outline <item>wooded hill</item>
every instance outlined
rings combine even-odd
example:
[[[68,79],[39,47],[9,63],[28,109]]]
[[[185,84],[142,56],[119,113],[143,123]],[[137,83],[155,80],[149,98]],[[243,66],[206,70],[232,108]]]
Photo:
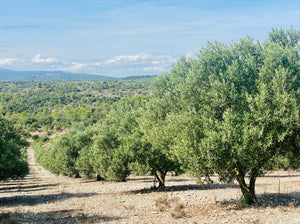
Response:
[[[6,69],[0,68],[0,81],[12,81],[16,82],[23,81],[32,81],[36,82],[49,81],[130,81],[147,82],[152,81],[154,77],[149,75],[143,76],[130,76],[123,78],[117,78],[84,73],[75,73],[60,71],[17,71]]]
[[[22,124],[29,131],[35,131],[39,129],[43,129],[47,131],[56,130],[60,130],[69,127],[72,123],[82,121],[86,124],[92,124],[101,119],[107,111],[112,103],[117,101],[126,96],[137,95],[146,95],[149,91],[149,84],[126,82],[102,82],[86,81],[82,82],[78,81],[68,82],[0,82],[0,113],[6,117],[10,118],[16,122]]]

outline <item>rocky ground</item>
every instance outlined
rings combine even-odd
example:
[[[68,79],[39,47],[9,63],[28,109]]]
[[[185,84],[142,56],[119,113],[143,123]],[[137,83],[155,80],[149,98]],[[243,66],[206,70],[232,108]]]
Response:
[[[265,177],[258,178],[256,190],[260,204],[255,206],[247,206],[240,203],[241,193],[236,184],[217,183],[206,188],[196,185],[196,180],[185,175],[176,177],[167,176],[167,189],[163,193],[149,190],[156,184],[152,176],[130,176],[126,183],[88,181],[80,179],[75,179],[52,175],[34,162],[33,150],[29,148],[28,155],[31,173],[23,180],[13,180],[0,183],[0,223],[190,223],[194,224],[199,223],[275,223],[300,224],[300,172],[278,171],[267,173]]]

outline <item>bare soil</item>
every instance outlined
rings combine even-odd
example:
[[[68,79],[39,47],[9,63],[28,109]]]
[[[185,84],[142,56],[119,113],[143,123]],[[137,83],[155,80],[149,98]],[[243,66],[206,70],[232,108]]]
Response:
[[[241,193],[236,183],[228,184],[218,182],[208,187],[202,187],[196,184],[196,179],[185,175],[175,177],[169,175],[166,182],[167,188],[165,192],[157,192],[150,189],[156,184],[152,176],[130,176],[126,183],[88,181],[81,179],[76,179],[53,175],[34,162],[34,151],[29,147],[28,152],[28,158],[30,166],[30,174],[22,180],[12,180],[0,183],[0,223],[173,223],[257,223],[275,223],[300,224],[300,172],[278,171],[270,172],[257,180],[256,191],[260,204],[253,206],[248,206],[241,203]]]

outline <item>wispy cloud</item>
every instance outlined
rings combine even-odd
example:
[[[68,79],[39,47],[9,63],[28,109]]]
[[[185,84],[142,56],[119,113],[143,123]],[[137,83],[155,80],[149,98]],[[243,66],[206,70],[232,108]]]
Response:
[[[141,66],[156,65],[168,65],[174,63],[179,58],[166,55],[152,55],[148,53],[139,53],[141,54],[130,55],[126,55],[116,56],[112,58],[102,62],[98,62],[93,64],[95,66],[127,66],[131,65],[132,66],[137,65]]]
[[[16,60],[17,62],[17,58],[3,58],[5,59],[0,59],[0,66],[9,65],[13,64]]]
[[[140,75],[149,74],[159,74],[168,71],[171,67],[178,59],[178,57],[168,55],[158,54],[142,53],[138,53],[140,54],[124,55],[116,56],[106,60],[94,63],[92,65],[94,71],[98,70],[100,69],[96,67],[101,67],[101,71],[105,71],[111,74],[118,76]]]
[[[150,54],[146,54],[142,53],[142,54],[131,55],[115,56],[115,57],[104,62],[102,63],[107,65],[112,64],[116,64],[132,62],[139,62],[144,61],[151,58],[151,56]]]
[[[47,64],[56,63],[60,61],[58,59],[49,57],[50,58],[41,58],[41,56],[42,55],[38,54],[31,60],[33,63],[49,63]]]

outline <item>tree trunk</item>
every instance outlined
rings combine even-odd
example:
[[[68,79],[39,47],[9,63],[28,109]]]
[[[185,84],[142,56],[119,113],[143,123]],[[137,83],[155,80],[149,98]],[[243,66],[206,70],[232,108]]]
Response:
[[[250,174],[250,181],[249,186],[250,192],[253,196],[255,200],[255,203],[257,203],[257,199],[255,193],[255,185],[256,179],[258,175],[258,171],[257,169],[253,169]]]
[[[156,171],[155,176],[159,183],[158,190],[163,190],[165,187],[165,177],[167,172],[165,171]]]
[[[104,181],[104,178],[103,178],[99,175],[97,173],[96,177],[96,181]]]
[[[238,182],[242,193],[245,200],[245,203],[249,205],[258,203],[257,202],[257,199],[255,195],[255,184],[256,178],[255,173],[251,173],[250,178],[250,183],[248,187],[245,181],[245,173],[239,169],[236,168],[235,170],[236,174],[236,178]]]

